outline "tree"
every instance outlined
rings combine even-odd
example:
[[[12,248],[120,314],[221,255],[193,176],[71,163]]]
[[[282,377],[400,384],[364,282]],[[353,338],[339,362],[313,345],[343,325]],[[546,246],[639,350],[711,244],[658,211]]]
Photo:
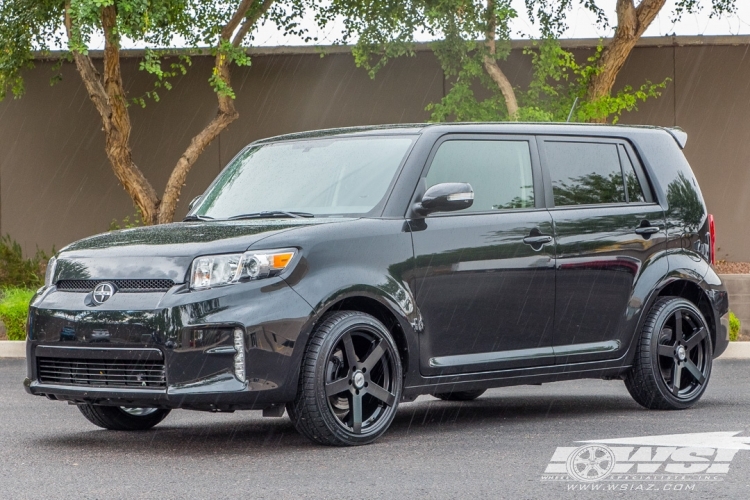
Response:
[[[637,89],[628,86],[613,96],[587,99],[587,89],[597,72],[601,48],[583,63],[577,62],[573,54],[560,46],[559,37],[565,30],[565,15],[573,0],[526,0],[528,12],[539,26],[542,36],[541,40],[530,41],[525,53],[531,57],[534,72],[531,84],[525,89],[514,88],[500,66],[510,53],[510,24],[517,14],[509,0],[332,0],[329,6],[321,11],[318,18],[323,26],[338,18],[344,21],[343,44],[358,39],[353,51],[356,64],[367,69],[372,77],[393,57],[414,55],[415,36],[421,32],[436,39],[432,46],[450,83],[450,89],[440,102],[428,104],[432,120],[485,121],[512,120],[541,121],[564,121],[575,106],[572,118],[576,121],[612,117],[616,120],[623,111],[634,109],[638,101],[658,96],[666,82],[654,84],[646,82]],[[475,91],[481,88],[490,95],[480,99]]]
[[[666,5],[666,0],[641,0],[636,4],[636,0],[617,0],[616,5],[617,22],[612,39],[604,47],[596,63],[595,70],[588,81],[586,98],[590,103],[605,99],[611,94],[616,78],[637,42]],[[565,26],[562,21],[564,12],[568,10],[575,0],[526,0],[530,16],[534,17],[534,8],[539,13],[554,11],[559,14],[560,25]],[[683,14],[696,12],[707,6],[709,0],[675,0],[675,9],[672,14],[673,21],[678,22]],[[711,17],[736,12],[736,0],[710,0]],[[602,27],[609,27],[609,21],[600,5],[603,0],[577,0],[596,15],[597,21]],[[606,121],[606,116],[592,117],[592,121]]]
[[[48,51],[53,47],[68,47],[68,60],[73,60],[90,97],[102,120],[106,153],[114,173],[136,206],[145,224],[165,223],[173,220],[181,189],[192,166],[209,144],[239,116],[234,104],[235,95],[231,85],[231,65],[246,66],[251,64],[244,45],[249,38],[248,34],[263,20],[270,19],[287,33],[304,34],[297,21],[303,12],[303,0],[62,0],[0,0],[0,100],[9,92],[19,98],[24,92],[22,71],[33,66],[34,51]],[[132,159],[130,137],[132,128],[128,108],[135,103],[145,106],[147,100],[159,101],[159,89],[170,89],[173,78],[185,73],[190,65],[190,55],[207,51],[214,56],[215,63],[208,81],[216,93],[218,104],[216,116],[193,138],[174,166],[161,197]],[[124,37],[147,48],[140,68],[154,76],[154,91],[129,99],[124,88],[120,65],[120,49]],[[89,53],[89,48],[98,36],[104,39],[103,65],[100,74]],[[174,48],[177,43],[186,48],[176,62],[167,65],[166,57],[176,55]]]

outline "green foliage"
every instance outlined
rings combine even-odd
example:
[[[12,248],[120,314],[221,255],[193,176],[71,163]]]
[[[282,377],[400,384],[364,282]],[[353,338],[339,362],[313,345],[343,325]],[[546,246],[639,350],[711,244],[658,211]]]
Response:
[[[71,38],[65,36],[65,0],[0,0],[0,101],[9,92],[19,98],[24,92],[22,72],[34,66],[34,51],[48,52],[57,48],[66,48],[70,51],[87,54],[92,41],[102,39],[102,9],[115,5],[118,23],[109,41],[118,46],[123,37],[145,47],[145,56],[139,68],[154,77],[154,88],[141,96],[130,99],[132,103],[145,107],[148,100],[159,101],[161,90],[170,90],[176,78],[185,74],[191,65],[190,55],[207,53],[226,58],[228,63],[243,66],[251,64],[245,48],[247,43],[237,46],[221,41],[221,31],[236,11],[242,0],[74,0],[70,0]],[[313,4],[313,0],[268,0],[255,2],[246,15],[258,23],[273,22],[286,34],[295,34],[312,41],[299,21]],[[209,76],[209,83],[216,93],[234,98],[234,90],[215,74]],[[52,82],[59,81],[59,66],[53,70]],[[252,41],[254,33],[251,29],[244,42]],[[174,50],[178,46],[182,49],[179,57]]]
[[[739,335],[741,327],[741,323],[738,317],[734,313],[730,311],[729,314],[729,337],[730,341],[736,341],[739,339]]]
[[[26,340],[26,325],[30,301],[34,294],[34,290],[23,288],[7,288],[0,291],[0,320],[5,324],[8,340]]]
[[[49,257],[45,252],[38,249],[33,257],[28,258],[24,258],[21,246],[15,241],[11,239],[10,234],[0,238],[0,288],[11,287],[36,288],[43,285],[46,267]]]
[[[126,216],[120,221],[113,219],[110,223],[109,227],[109,231],[113,231],[117,230],[133,228],[138,227],[145,226],[143,221],[141,212],[136,207],[136,213],[132,215],[132,220],[130,215]]]
[[[484,59],[489,53],[484,40],[493,27],[497,48],[493,58],[502,62],[510,53],[510,23],[517,15],[510,0],[495,0],[489,12],[486,0],[333,0],[319,11],[317,19],[324,27],[337,18],[345,27],[340,43],[348,43],[357,40],[353,53],[357,66],[365,68],[372,78],[391,58],[415,55],[415,37],[420,34],[437,39],[432,45],[448,80],[449,88],[442,99],[427,106],[432,121],[501,121],[510,119],[504,98],[498,86],[484,69]],[[638,86],[626,86],[616,93],[591,101],[587,99],[588,84],[600,69],[598,64],[604,46],[599,46],[592,56],[580,62],[557,41],[567,28],[566,17],[574,3],[579,3],[595,15],[597,24],[603,28],[611,28],[610,22],[600,4],[602,0],[525,0],[528,15],[542,33],[541,42],[530,42],[524,53],[532,59],[533,79],[527,88],[515,90],[519,106],[518,119],[524,121],[566,121],[572,109],[571,121],[583,122],[606,119],[616,123],[624,112],[636,110],[639,103],[659,96],[670,80],[654,83],[647,81]],[[677,0],[674,18],[701,8],[699,0]],[[712,14],[722,14],[733,12],[735,0],[711,0]]]

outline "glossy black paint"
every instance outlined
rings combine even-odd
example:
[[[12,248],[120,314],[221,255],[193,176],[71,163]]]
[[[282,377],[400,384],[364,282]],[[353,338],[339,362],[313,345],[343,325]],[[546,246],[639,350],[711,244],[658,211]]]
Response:
[[[383,201],[380,215],[356,219],[286,219],[180,223],[106,233],[77,242],[60,251],[54,281],[76,279],[170,279],[176,283],[168,292],[118,293],[98,307],[84,300],[86,294],[56,290],[55,285],[40,290],[31,303],[27,348],[29,393],[79,402],[218,410],[265,408],[292,400],[296,392],[300,361],[310,332],[323,315],[334,309],[355,309],[375,315],[391,329],[400,351],[404,372],[404,398],[456,388],[463,390],[587,377],[617,377],[630,367],[636,337],[647,310],[660,294],[681,295],[697,303],[712,328],[714,356],[726,349],[727,332],[722,320],[728,308],[726,290],[708,262],[708,214],[696,181],[674,137],[665,129],[582,125],[454,124],[332,130],[269,139],[262,142],[339,135],[407,134],[420,136]],[[435,213],[425,217],[412,209],[425,192],[423,179],[436,146],[443,140],[455,138],[511,138],[530,142],[536,207],[529,209],[471,213]],[[642,166],[650,199],[644,204],[556,208],[543,162],[545,137],[597,137],[623,143]],[[56,386],[39,383],[36,366],[37,351],[45,346],[106,349],[157,348],[164,356],[167,390]],[[293,264],[278,277],[193,292],[185,283],[192,260],[201,255],[290,247],[300,249]],[[234,377],[232,334],[235,328],[243,330],[247,383]],[[643,234],[644,221],[660,230]]]

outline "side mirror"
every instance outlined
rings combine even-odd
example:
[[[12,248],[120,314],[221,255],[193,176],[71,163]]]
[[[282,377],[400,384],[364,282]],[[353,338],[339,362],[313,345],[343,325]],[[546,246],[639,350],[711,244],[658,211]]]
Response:
[[[442,183],[433,186],[427,189],[420,202],[415,205],[414,210],[421,215],[427,215],[434,212],[445,212],[462,210],[472,206],[474,199],[474,192],[472,186],[467,183]]]
[[[189,203],[188,208],[188,212],[192,211],[192,210],[197,203],[201,199],[202,195],[201,197],[200,195],[196,197]]]

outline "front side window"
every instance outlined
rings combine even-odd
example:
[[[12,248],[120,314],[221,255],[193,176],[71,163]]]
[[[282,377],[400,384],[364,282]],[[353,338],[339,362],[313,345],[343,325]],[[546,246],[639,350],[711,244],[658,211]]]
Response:
[[[545,141],[548,168],[551,179],[555,206],[619,203],[626,203],[625,189],[617,144],[608,143]]]
[[[414,139],[408,135],[387,137],[331,138],[273,143],[249,147],[240,154],[220,175],[205,194],[193,214],[217,219],[268,211],[304,212],[316,216],[365,215],[381,203]]]
[[[448,140],[440,145],[431,164],[425,180],[427,188],[437,184],[449,182],[468,182],[474,190],[474,204],[463,212],[481,212],[534,207],[534,198],[530,151],[528,141],[474,140]]]

